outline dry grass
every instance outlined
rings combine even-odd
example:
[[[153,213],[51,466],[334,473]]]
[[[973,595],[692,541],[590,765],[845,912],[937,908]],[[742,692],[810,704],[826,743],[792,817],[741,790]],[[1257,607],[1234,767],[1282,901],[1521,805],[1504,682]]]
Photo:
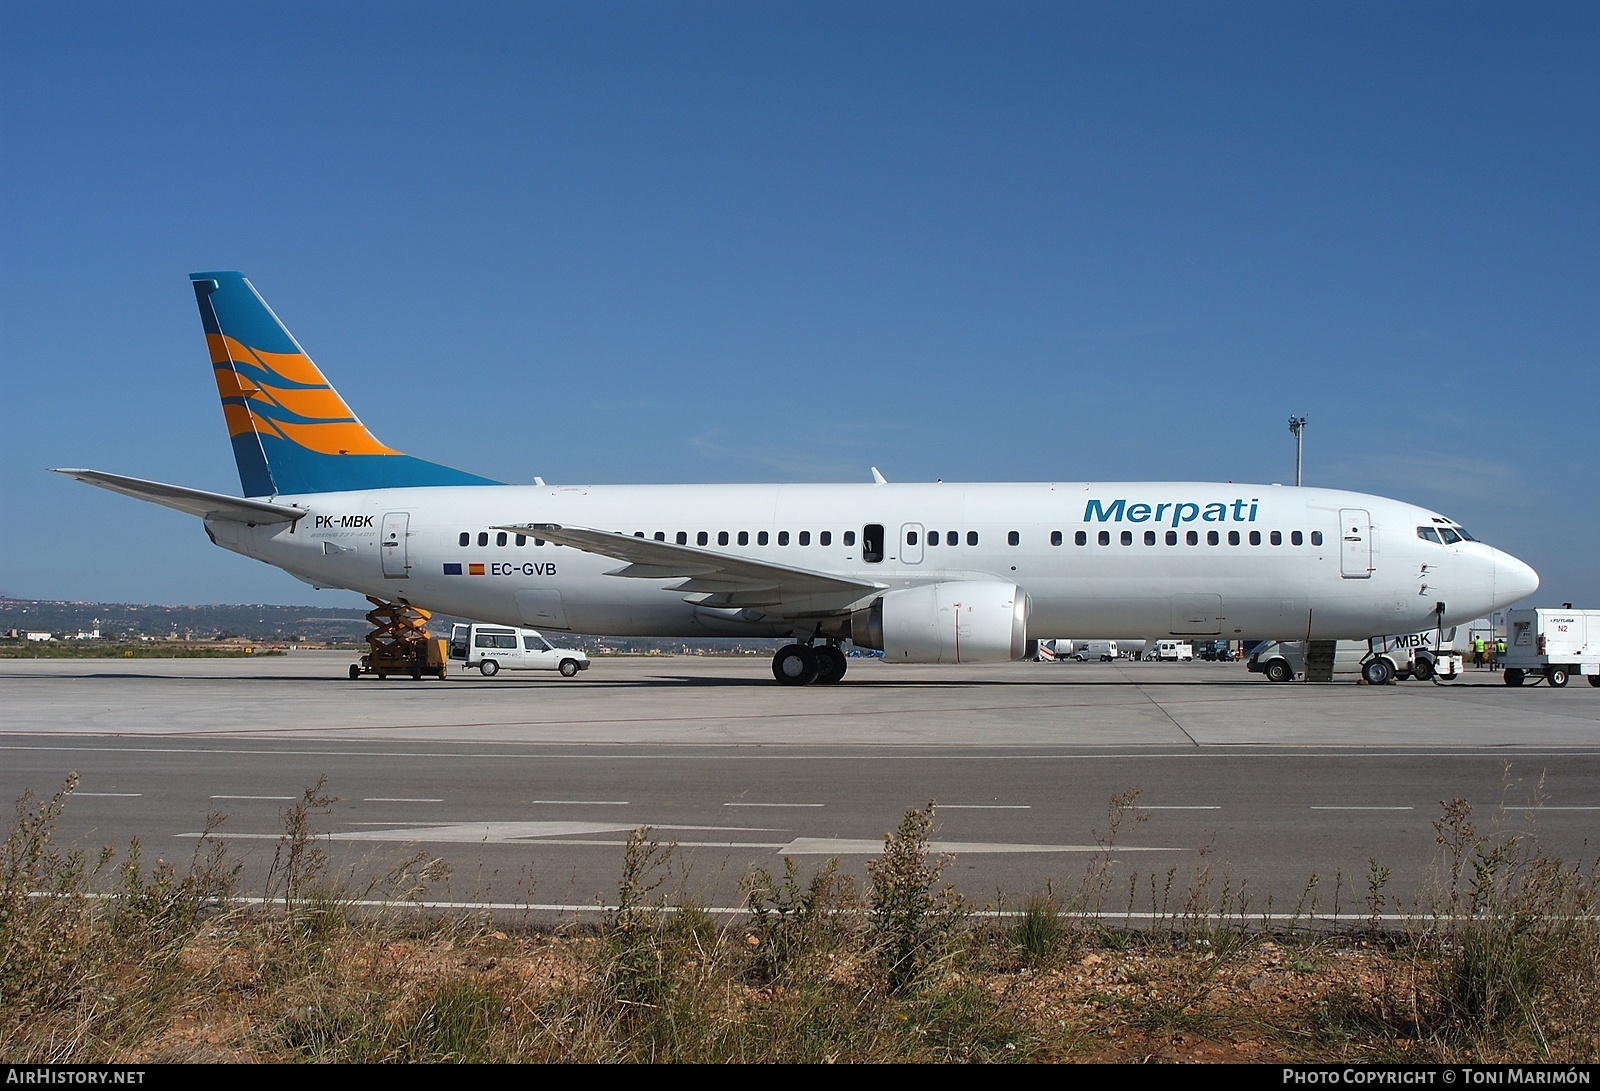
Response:
[[[71,781],[49,801],[23,800],[0,858],[0,1055],[13,1062],[712,1062],[1535,1061],[1593,1064],[1600,1056],[1600,953],[1592,874],[1539,855],[1532,840],[1479,834],[1460,800],[1447,804],[1437,825],[1442,865],[1438,901],[1411,916],[1411,927],[1377,929],[1387,877],[1375,862],[1367,891],[1374,925],[1336,933],[1250,922],[1231,881],[1213,876],[1204,856],[1194,876],[1141,875],[1125,890],[1108,885],[1116,829],[1138,816],[1134,792],[1112,799],[1103,855],[1069,896],[1048,890],[1008,917],[975,917],[940,880],[941,861],[927,853],[933,807],[908,812],[859,890],[835,868],[748,877],[748,916],[722,923],[661,885],[675,850],[638,830],[625,850],[616,909],[600,924],[558,932],[515,932],[481,916],[427,921],[412,911],[357,913],[352,895],[329,887],[314,825],[329,803],[318,783],[287,813],[266,907],[239,905],[225,847],[209,836],[185,869],[143,861],[136,843],[120,860],[56,850],[51,831],[74,786]],[[421,859],[374,884],[401,904],[426,888],[430,865]],[[1149,928],[1117,927],[1109,904],[1126,896],[1158,907]]]

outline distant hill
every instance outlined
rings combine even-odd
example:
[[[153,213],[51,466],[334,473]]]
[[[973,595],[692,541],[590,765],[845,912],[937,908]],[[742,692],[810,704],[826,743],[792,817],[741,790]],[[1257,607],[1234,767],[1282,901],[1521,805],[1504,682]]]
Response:
[[[61,635],[93,631],[97,619],[103,639],[177,636],[191,641],[233,636],[256,640],[361,641],[369,627],[361,610],[257,604],[225,604],[188,606],[36,600],[0,598],[0,632],[16,629],[47,630]]]
[[[175,637],[192,642],[236,637],[263,642],[363,643],[370,627],[363,610],[257,604],[171,605],[35,600],[0,596],[0,635],[13,630],[45,630],[61,636],[92,632],[97,623],[103,640]],[[771,654],[783,641],[731,638],[694,639],[594,637],[562,633],[550,635],[558,642],[594,653],[741,654]],[[451,624],[467,619],[435,614],[428,627],[435,635],[448,636]]]

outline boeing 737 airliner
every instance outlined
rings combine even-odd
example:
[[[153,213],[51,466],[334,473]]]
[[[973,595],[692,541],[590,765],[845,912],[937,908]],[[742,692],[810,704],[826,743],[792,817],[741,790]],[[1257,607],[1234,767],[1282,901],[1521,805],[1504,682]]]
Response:
[[[1000,662],[1025,657],[1031,638],[1090,632],[1107,638],[1188,637],[1337,640],[1448,626],[1486,615],[1534,592],[1539,578],[1526,563],[1476,540],[1450,518],[1405,502],[1330,489],[1188,482],[888,483],[834,484],[607,486],[512,485],[408,456],[376,440],[244,276],[234,271],[191,274],[245,499],[83,469],[59,470],[87,483],[200,516],[213,543],[280,568],[311,584],[485,621],[597,635],[791,638],[772,660],[779,683],[837,683],[846,671],[845,641],[900,663]]]

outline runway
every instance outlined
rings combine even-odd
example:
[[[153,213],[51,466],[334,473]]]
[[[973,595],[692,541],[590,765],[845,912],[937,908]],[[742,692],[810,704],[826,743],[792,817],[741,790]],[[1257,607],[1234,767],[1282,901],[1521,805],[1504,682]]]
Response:
[[[842,685],[794,689],[773,684],[767,658],[603,658],[576,680],[541,674],[349,681],[342,654],[294,653],[246,660],[0,660],[0,791],[49,795],[74,770],[81,780],[58,829],[63,844],[124,847],[138,835],[147,854],[186,863],[211,812],[226,815],[220,831],[247,887],[261,887],[288,808],[320,779],[336,802],[315,821],[346,890],[382,892],[384,871],[419,852],[449,861],[452,875],[427,897],[560,917],[615,900],[629,831],[676,844],[666,885],[714,908],[738,908],[742,881],[757,868],[780,874],[787,856],[807,875],[830,860],[865,882],[865,864],[907,810],[935,803],[935,848],[952,856],[944,873],[975,905],[1014,909],[1032,893],[1078,890],[1092,873],[1104,907],[1148,913],[1197,890],[1230,896],[1244,912],[1364,912],[1373,867],[1387,867],[1386,909],[1421,906],[1437,882],[1442,804],[1464,798],[1480,835],[1533,832],[1544,850],[1575,863],[1593,863],[1600,820],[1600,691],[1584,685],[1511,689],[1485,670],[1452,685],[1271,684],[1232,663],[1009,664],[991,667],[901,667],[856,660]]]

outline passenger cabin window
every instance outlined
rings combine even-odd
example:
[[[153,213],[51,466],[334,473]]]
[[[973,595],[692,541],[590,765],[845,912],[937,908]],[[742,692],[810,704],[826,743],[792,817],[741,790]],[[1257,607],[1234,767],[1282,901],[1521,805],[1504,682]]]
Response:
[[[746,531],[739,531],[737,541],[740,546],[747,546],[749,543],[749,533]]]
[[[867,563],[880,563],[884,558],[884,548],[885,538],[884,527],[880,524],[869,524],[863,527],[862,536],[862,560]]]
[[[1129,546],[1133,544],[1133,533],[1129,530],[1123,530],[1120,535],[1120,541],[1123,546]]]
[[[940,531],[927,531],[927,544],[931,547],[935,547],[939,545],[941,541]]]
[[[728,545],[730,540],[728,531],[722,531],[718,533],[717,540],[718,544],[722,546]]]
[[[1051,532],[1050,539],[1050,544],[1053,546],[1058,546],[1062,545],[1063,539],[1062,531],[1056,530]]]
[[[830,546],[832,543],[832,535],[830,531],[822,531],[818,533],[818,544],[821,546]]]
[[[502,547],[506,545],[508,540],[508,536],[506,532],[499,532],[496,537],[496,545]]]
[[[478,546],[485,547],[488,545],[488,536],[487,532],[480,532],[478,535],[477,542]]]
[[[1235,546],[1239,545],[1241,540],[1239,532],[1236,529],[1228,532],[1228,545]]]
[[[1106,530],[1102,530],[1098,533],[1097,540],[1099,545],[1106,546],[1110,544],[1110,533]]]
[[[843,533],[842,544],[847,547],[854,546],[856,536],[854,530],[850,530]]]
[[[1303,533],[1297,530],[1292,532],[1291,533],[1291,545],[1299,546],[1304,543]]]
[[[1270,544],[1274,546],[1280,546],[1282,543],[1282,536],[1281,532],[1275,530],[1270,533]]]
[[[1074,537],[1074,541],[1077,546],[1084,546],[1087,542],[1087,535],[1085,531],[1080,530],[1075,533]]]
[[[1215,546],[1220,543],[1220,537],[1218,531],[1212,530],[1207,532],[1207,545]]]
[[[811,542],[811,533],[808,531],[802,531],[798,533],[797,540],[799,546],[809,546]]]
[[[470,542],[470,533],[466,532],[462,532],[459,537],[459,545],[462,547],[467,547]]]
[[[522,534],[517,534],[515,537],[515,545],[519,547],[524,547],[527,542],[526,536]]]
[[[978,532],[974,531],[968,531],[966,537],[966,544],[969,546],[977,546],[979,542]]]
[[[918,532],[914,530],[911,530],[906,532],[906,545],[916,545],[919,539]]]
[[[757,533],[757,544],[761,546],[767,546],[769,543],[769,532],[763,530]]]
[[[696,536],[696,541],[698,545],[703,546],[709,544],[709,536],[707,531],[699,531]]]
[[[1169,546],[1175,546],[1178,541],[1177,531],[1173,530],[1168,530],[1165,534],[1165,544]]]
[[[653,536],[653,539],[657,541],[664,542],[665,540],[665,532],[661,531],[656,531]]]
[[[785,530],[786,531],[779,531],[777,535],[777,545],[782,546],[787,546],[789,543],[789,532]]]
[[[1252,530],[1249,535],[1249,544],[1253,546],[1259,546],[1262,540],[1260,532]]]
[[[953,531],[948,531],[946,538],[946,544],[950,546],[955,546],[959,544],[960,540],[959,532]]]
[[[1323,543],[1323,533],[1320,531],[1313,531],[1310,536],[1312,546],[1321,546]]]
[[[1008,544],[1011,546],[1015,546],[1019,545],[1020,539],[1019,531],[1013,530],[1008,533]]]
[[[1186,533],[1186,543],[1191,546],[1197,545],[1199,540],[1198,531],[1191,530]]]
[[[678,531],[675,536],[675,542],[679,545],[686,545],[688,541],[687,532],[683,531]]]
[[[1157,543],[1157,536],[1155,532],[1147,529],[1144,533],[1144,544],[1147,546],[1155,546]]]

